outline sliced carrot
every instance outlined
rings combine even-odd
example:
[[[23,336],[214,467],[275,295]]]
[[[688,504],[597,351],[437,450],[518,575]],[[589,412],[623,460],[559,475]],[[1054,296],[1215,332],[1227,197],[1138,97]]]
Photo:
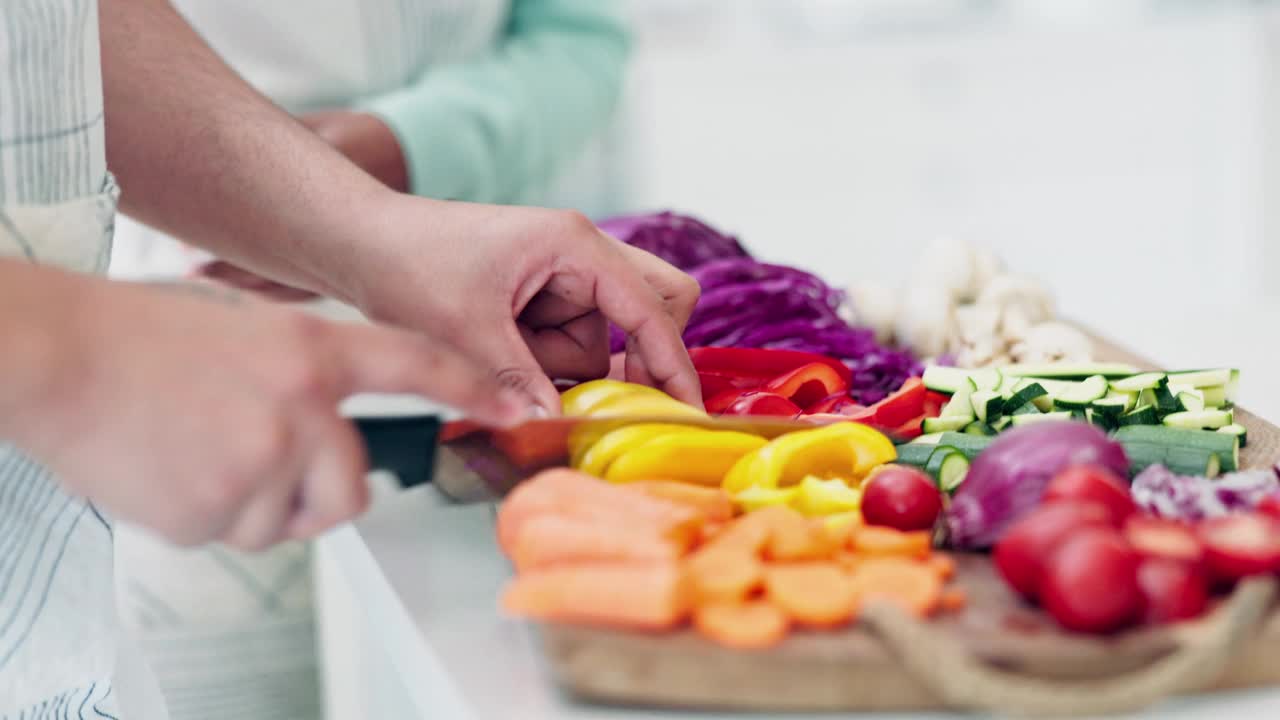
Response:
[[[758,554],[762,552],[770,537],[771,528],[769,518],[771,509],[767,509],[741,516],[727,524],[723,530],[704,544],[703,550],[737,550],[752,554]]]
[[[967,604],[967,595],[962,588],[950,588],[943,591],[939,597],[938,608],[943,611],[953,612],[961,610],[965,608]]]
[[[835,553],[833,557],[834,562],[842,568],[847,573],[851,573],[856,570],[859,565],[868,559],[867,556],[861,555],[846,550],[842,550]]]
[[[765,567],[755,555],[738,550],[704,550],[696,553],[686,561],[686,567],[695,601],[700,604],[741,602],[761,586]]]
[[[664,630],[676,626],[686,618],[691,608],[688,586],[682,571],[676,563],[632,564],[613,563],[557,566],[518,575],[505,589],[501,602],[504,610],[514,616],[543,621],[592,624],[634,629]]]
[[[953,557],[945,553],[938,552],[934,552],[922,561],[936,573],[943,582],[950,580],[955,575],[956,567],[956,563]]]
[[[832,515],[821,518],[824,531],[831,545],[837,549],[847,548],[851,544],[853,536],[862,524],[860,512],[854,511]]]
[[[756,515],[761,515],[769,526],[769,539],[764,552],[770,560],[783,561],[795,561],[816,559],[830,555],[831,548],[820,522],[813,522],[791,508],[777,506],[757,511]]]
[[[611,522],[654,526],[660,534],[682,540],[696,538],[701,521],[699,513],[691,508],[628,488],[609,484],[585,474],[565,468],[557,468],[540,473],[517,487],[504,500],[497,517],[497,531],[499,546],[510,555],[521,525],[536,516],[549,514],[606,520]]]
[[[835,562],[807,562],[772,565],[765,569],[766,598],[799,624],[815,627],[834,627],[846,623],[853,617],[856,606],[856,598],[848,575]]]
[[[746,603],[723,603],[707,605],[698,608],[694,614],[694,623],[699,632],[714,642],[730,648],[747,650],[768,648],[778,644],[785,638],[790,622],[782,610],[765,601],[753,601]]]
[[[928,556],[931,548],[931,534],[927,531],[904,532],[893,528],[881,526],[866,526],[858,529],[853,537],[853,546],[855,551],[871,555],[886,556],[898,556],[924,558]]]
[[[607,520],[557,515],[539,515],[522,524],[512,547],[511,558],[518,573],[558,564],[581,562],[632,562],[673,561],[682,556],[689,548],[689,543],[661,535],[650,526],[611,522]]]
[[[735,514],[735,507],[731,497],[723,490],[717,487],[711,488],[681,482],[663,481],[649,481],[631,484],[636,488],[651,496],[693,508],[699,512],[707,522],[720,522],[732,519]]]
[[[699,541],[703,544],[709,543],[725,532],[727,528],[731,525],[731,521],[725,521],[721,522],[706,522],[701,526]]]
[[[942,589],[942,582],[934,570],[919,562],[902,558],[877,558],[861,563],[852,575],[851,584],[858,608],[864,607],[867,603],[879,601],[892,602],[911,614],[923,617],[934,611],[939,605]]]

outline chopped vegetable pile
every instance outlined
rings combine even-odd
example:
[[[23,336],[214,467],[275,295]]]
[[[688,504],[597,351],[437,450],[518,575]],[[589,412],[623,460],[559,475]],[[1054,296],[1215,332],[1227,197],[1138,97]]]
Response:
[[[937,417],[922,419],[923,436],[914,442],[922,446],[900,452],[904,462],[926,468],[936,453],[963,453],[969,460],[987,445],[986,439],[1009,429],[1046,422],[1074,420],[1085,422],[1107,432],[1126,449],[1131,476],[1152,465],[1161,464],[1180,474],[1213,477],[1239,468],[1239,450],[1247,441],[1246,429],[1235,421],[1233,405],[1240,373],[1229,368],[1173,372],[1141,372],[1130,366],[1111,363],[1071,364],[1021,365],[972,371],[935,365],[926,369],[922,381],[930,391],[950,396]]]
[[[607,626],[631,630],[668,631],[690,624],[710,640],[735,649],[760,649],[777,645],[794,628],[828,630],[846,627],[869,602],[889,602],[918,617],[964,606],[964,594],[946,586],[955,569],[950,557],[931,551],[929,532],[863,526],[854,512],[814,520],[779,505],[738,517],[723,490],[666,482],[647,482],[618,487],[566,468],[542,472],[516,489],[503,504],[497,519],[498,542],[515,566],[518,574],[503,593],[502,606],[511,615],[543,621]]]
[[[570,466],[613,483],[628,483],[655,479],[724,488],[738,507],[749,511],[771,506],[788,506],[810,517],[857,511],[861,506],[864,483],[896,458],[895,446],[884,434],[860,422],[836,422],[809,430],[795,431],[770,440],[749,433],[684,425],[676,423],[681,417],[702,416],[701,412],[648,387],[611,380],[598,380],[579,385],[562,395],[563,412],[568,416],[597,417],[669,417],[673,422],[641,422],[620,427],[585,424],[575,429],[569,437]],[[933,514],[915,530],[931,527],[942,504],[931,480],[911,469],[899,468],[920,476],[932,495]],[[924,388],[917,383],[912,387],[923,403]]]
[[[746,348],[781,348],[822,354],[841,360],[850,370],[848,393],[860,404],[873,404],[900,387],[907,378],[919,374],[920,368],[910,353],[880,346],[871,330],[851,326],[841,315],[844,293],[829,286],[815,275],[794,268],[762,263],[750,257],[738,242],[689,217],[667,212],[644,216],[629,216],[601,221],[600,227],[620,240],[649,251],[687,271],[699,282],[703,293],[685,330],[684,339],[688,347],[727,346]],[[625,337],[617,327],[610,329],[613,353],[625,348]]]
[[[1140,623],[1155,624],[1195,618],[1204,613],[1215,590],[1227,589],[1243,578],[1280,571],[1280,523],[1272,513],[1280,512],[1280,496],[1275,495],[1275,475],[1265,485],[1272,494],[1240,505],[1261,510],[1227,514],[1187,523],[1146,514],[1130,493],[1123,475],[1097,465],[1073,465],[1056,474],[1049,482],[1041,501],[1000,534],[994,553],[994,563],[1010,588],[1031,602],[1039,603],[1065,629],[1082,632],[1111,633]],[[1143,473],[1162,478],[1169,472],[1154,465]]]

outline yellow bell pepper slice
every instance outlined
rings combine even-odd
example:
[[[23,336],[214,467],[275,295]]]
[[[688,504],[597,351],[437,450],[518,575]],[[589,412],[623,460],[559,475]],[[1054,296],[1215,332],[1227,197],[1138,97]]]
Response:
[[[752,512],[766,507],[778,505],[790,506],[799,492],[799,486],[794,486],[782,489],[751,486],[733,496],[734,502],[745,512]]]
[[[888,438],[872,428],[854,422],[839,422],[821,428],[792,433],[777,438],[761,451],[757,460],[751,467],[751,484],[769,487],[785,487],[799,483],[806,476],[812,475],[822,478],[839,478],[848,481],[855,481],[877,466],[896,459],[896,449]]]
[[[742,456],[765,445],[766,439],[747,433],[686,428],[682,431],[662,435],[625,451],[610,464],[604,476],[607,481],[620,483],[650,480],[667,480],[714,486],[720,484],[728,471]]]
[[[685,426],[669,424],[646,423],[627,426],[608,431],[587,447],[577,458],[571,459],[571,465],[583,472],[599,477],[604,477],[606,470],[620,455],[651,440],[675,432],[687,432],[692,430]]]
[[[852,488],[841,479],[825,480],[811,475],[804,478],[800,483],[792,507],[807,516],[825,516],[856,511],[860,508],[861,492]]]
[[[771,446],[766,444],[764,447],[746,454],[735,463],[726,475],[722,483],[722,488],[731,494],[735,494],[746,490],[754,485],[753,479],[756,475],[755,464],[759,461],[761,454]]]
[[[846,512],[840,512],[828,515],[823,518],[823,522],[829,533],[836,534],[846,533],[854,528],[859,527],[863,521],[860,511],[850,511]]]
[[[706,413],[702,410],[655,391],[656,395],[646,394],[619,394],[608,397],[591,406],[584,414],[588,417],[706,417]]]
[[[666,397],[664,393],[654,388],[643,385],[608,379],[600,379],[579,384],[561,394],[562,412],[564,416],[578,416],[586,414],[591,407],[607,399],[621,395],[654,395]]]

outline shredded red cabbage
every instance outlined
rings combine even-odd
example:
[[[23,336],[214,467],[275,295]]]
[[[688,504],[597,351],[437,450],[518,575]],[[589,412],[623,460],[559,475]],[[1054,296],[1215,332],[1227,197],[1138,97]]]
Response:
[[[666,211],[658,213],[618,216],[599,221],[598,226],[608,234],[628,244],[651,253],[686,271],[712,260],[727,257],[747,257],[748,253],[734,237],[722,234],[699,220],[689,216]]]
[[[811,273],[790,267],[763,263],[751,258],[735,238],[723,235],[696,219],[668,212],[651,215],[632,215],[601,221],[600,226],[616,238],[646,250],[689,272],[699,283],[703,292],[683,336],[689,347],[718,346],[789,349],[818,353],[843,360],[852,370],[851,396],[862,405],[873,404],[899,388],[906,379],[923,371],[909,352],[885,348],[875,342],[873,330],[852,327],[836,312],[846,300],[844,293],[831,287]],[[611,329],[611,350],[619,353],[625,346],[625,335],[616,327]]]
[[[1202,477],[1177,475],[1162,465],[1151,465],[1134,478],[1131,487],[1131,494],[1136,504],[1144,511],[1167,519],[1191,521],[1252,509],[1265,497],[1280,490],[1280,484],[1275,470],[1257,470],[1237,472],[1212,479]]]

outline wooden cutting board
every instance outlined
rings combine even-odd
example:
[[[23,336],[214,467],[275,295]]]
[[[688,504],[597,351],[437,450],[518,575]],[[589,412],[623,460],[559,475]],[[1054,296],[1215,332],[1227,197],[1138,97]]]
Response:
[[[803,710],[865,710],[982,709],[1029,714],[1091,714],[1137,708],[1171,694],[1280,684],[1280,606],[1275,605],[1275,582],[1269,579],[1244,584],[1203,619],[1171,627],[1137,630],[1106,638],[1064,633],[1048,617],[1013,596],[995,574],[987,555],[959,555],[957,580],[971,600],[965,610],[922,624],[883,606],[871,609],[858,625],[844,632],[795,633],[778,648],[762,652],[733,651],[716,646],[688,630],[666,634],[641,634],[573,626],[545,626],[539,629],[549,664],[559,684],[572,694],[602,703],[669,707],[788,711]],[[1249,441],[1240,458],[1244,469],[1269,468],[1280,456],[1280,429],[1240,408],[1236,417],[1248,430]],[[1100,341],[1098,357],[1150,368],[1150,364],[1115,346]],[[450,469],[446,452],[436,480],[447,485],[454,473],[467,474],[462,466]]]

